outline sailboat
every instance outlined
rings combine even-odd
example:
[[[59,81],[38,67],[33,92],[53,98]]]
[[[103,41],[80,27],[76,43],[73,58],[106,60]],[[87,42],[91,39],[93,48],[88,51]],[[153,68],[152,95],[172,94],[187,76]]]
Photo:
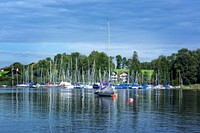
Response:
[[[111,97],[116,97],[116,92],[114,86],[111,86],[110,81],[108,85],[109,86],[107,86],[103,88],[98,90],[100,91],[96,92],[98,96]]]
[[[116,92],[114,87],[112,86],[110,81],[109,81],[108,85],[102,88],[100,87],[98,91],[94,93],[97,94],[98,96],[109,97],[116,97]],[[109,52],[110,42],[110,29],[109,20],[108,22],[108,50]],[[110,58],[108,53],[108,60],[109,64],[108,62],[109,72],[109,80],[111,79],[110,76]]]

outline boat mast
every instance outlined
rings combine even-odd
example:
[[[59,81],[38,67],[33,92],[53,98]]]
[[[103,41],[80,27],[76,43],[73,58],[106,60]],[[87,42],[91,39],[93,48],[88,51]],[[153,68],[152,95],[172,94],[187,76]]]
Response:
[[[12,88],[14,85],[14,76],[13,72],[14,68],[12,64],[11,75],[12,73]]]
[[[50,76],[49,79],[51,83],[52,81],[52,76],[51,63],[51,59],[50,61]]]
[[[109,51],[110,47],[110,24],[108,19],[108,64],[109,74],[108,72],[109,76],[109,81],[110,79],[110,55]]]

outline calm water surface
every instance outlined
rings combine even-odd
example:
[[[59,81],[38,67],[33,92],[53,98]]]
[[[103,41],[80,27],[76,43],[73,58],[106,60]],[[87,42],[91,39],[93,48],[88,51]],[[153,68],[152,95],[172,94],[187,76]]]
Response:
[[[94,93],[94,89],[76,89],[70,90],[59,88],[45,88],[41,89],[17,88],[0,88],[0,132],[7,132],[11,133],[14,132],[38,132],[47,133],[70,132],[75,133],[84,132],[88,133],[93,132],[108,132],[129,133],[137,132],[135,133],[154,132],[200,132],[200,91],[159,90],[117,90],[118,92],[116,99],[114,99],[107,97],[97,97]],[[133,98],[134,100],[131,104],[128,98]]]

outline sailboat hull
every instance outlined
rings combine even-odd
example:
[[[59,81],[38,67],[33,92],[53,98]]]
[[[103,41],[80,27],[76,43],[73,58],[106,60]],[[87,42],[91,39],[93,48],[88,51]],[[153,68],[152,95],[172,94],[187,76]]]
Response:
[[[95,92],[98,96],[105,97],[111,97],[115,94],[115,90],[110,86],[108,86],[106,87],[101,90]]]
[[[97,95],[103,97],[112,97],[114,93],[115,92],[98,92]]]

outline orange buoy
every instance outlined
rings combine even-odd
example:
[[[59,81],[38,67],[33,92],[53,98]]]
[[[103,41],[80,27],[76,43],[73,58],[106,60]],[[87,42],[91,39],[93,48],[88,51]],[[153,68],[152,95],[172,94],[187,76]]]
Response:
[[[135,100],[133,98],[129,98],[129,102],[131,103]]]
[[[115,99],[116,98],[116,94],[112,94],[112,99]]]

